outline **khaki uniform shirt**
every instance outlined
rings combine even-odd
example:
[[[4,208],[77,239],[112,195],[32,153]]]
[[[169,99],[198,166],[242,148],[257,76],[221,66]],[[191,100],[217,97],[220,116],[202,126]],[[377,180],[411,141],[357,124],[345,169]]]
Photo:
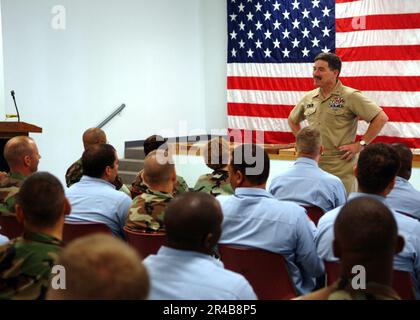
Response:
[[[352,161],[341,160],[340,157],[345,153],[338,150],[338,146],[354,143],[356,139],[358,121],[359,117],[369,123],[380,113],[382,109],[378,105],[361,94],[359,90],[344,86],[339,80],[337,85],[328,97],[324,98],[318,88],[307,93],[291,112],[288,119],[295,123],[299,123],[304,120],[308,121],[309,125],[320,130],[323,145],[325,149],[319,163],[320,168],[337,176],[342,180],[348,193],[356,191],[356,183],[353,173],[353,169],[357,159],[355,156]]]

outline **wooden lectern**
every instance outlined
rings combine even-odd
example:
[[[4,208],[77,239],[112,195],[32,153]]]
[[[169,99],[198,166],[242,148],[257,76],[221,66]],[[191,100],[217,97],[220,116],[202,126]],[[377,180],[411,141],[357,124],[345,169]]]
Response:
[[[4,158],[3,153],[4,147],[8,140],[13,137],[18,136],[29,136],[29,133],[41,133],[43,129],[39,127],[32,124],[27,123],[23,122],[0,122],[0,152],[1,150],[0,159],[0,171],[9,172],[9,168]]]

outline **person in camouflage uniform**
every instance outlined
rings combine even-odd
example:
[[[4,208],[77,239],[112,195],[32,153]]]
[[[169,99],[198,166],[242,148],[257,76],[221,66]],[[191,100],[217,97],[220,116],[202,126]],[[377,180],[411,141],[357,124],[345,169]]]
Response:
[[[169,161],[163,164],[158,159],[160,156],[167,155],[167,151],[155,150],[148,154],[145,160],[144,169],[144,184],[146,188],[143,192],[134,199],[129,211],[126,223],[126,227],[133,231],[144,231],[149,232],[160,231],[164,231],[164,226],[163,221],[165,208],[170,201],[174,198],[173,193],[174,184],[176,180],[176,174],[174,165]]]
[[[82,138],[84,147],[84,151],[85,150],[94,145],[101,144],[107,144],[107,138],[105,133],[102,129],[98,128],[89,128],[84,132]],[[83,175],[83,168],[81,158],[80,158],[70,166],[67,170],[65,175],[67,187],[69,187],[74,184],[80,181],[80,180]]]
[[[144,173],[144,169],[137,174],[135,181],[132,184],[129,189],[131,193],[131,196],[133,199],[138,196],[144,193],[148,190],[148,187],[143,178]],[[174,185],[173,194],[174,197],[186,192],[190,189],[189,188],[185,180],[180,176],[176,175],[176,180]]]
[[[0,177],[0,215],[8,216],[9,215],[15,216],[15,209],[16,197],[26,177],[37,171],[40,157],[37,146],[32,138],[25,136],[17,136],[9,140],[6,144],[4,150],[4,157],[8,164],[10,169],[9,173]]]
[[[16,209],[16,216],[19,222],[24,224],[25,228],[23,236],[15,239],[0,247],[0,299],[23,299],[28,300],[43,299],[49,286],[52,268],[60,252],[62,244],[62,233],[65,215],[70,213],[70,205],[64,195],[64,191],[60,181],[49,173],[40,172],[32,175],[25,180],[18,195]]]
[[[206,146],[203,150],[203,155],[206,165],[214,172],[200,176],[195,184],[194,191],[205,192],[213,196],[224,195],[230,195],[234,194],[229,178],[229,174],[227,168],[229,161],[229,144],[223,137],[217,137],[219,138],[214,138],[208,142]]]
[[[99,144],[106,144],[107,140],[106,134],[102,129],[96,128],[88,128],[84,133],[82,138],[83,140],[84,150],[94,145]],[[69,187],[76,183],[80,181],[83,175],[83,169],[82,160],[81,158],[76,161],[67,169],[65,177],[67,187]],[[116,189],[125,193],[130,196],[131,195],[129,190],[123,183],[120,177],[118,175],[113,183],[115,185]]]
[[[341,279],[330,286],[302,297],[303,300],[400,300],[400,296],[392,289],[393,257],[404,249],[404,240],[398,233],[397,223],[392,212],[381,202],[373,198],[360,197],[350,201],[343,207],[338,215],[334,225],[334,231],[335,239],[333,243],[334,255],[340,259],[340,265]],[[364,283],[362,273],[354,273],[352,268],[357,265],[363,267],[365,271]],[[354,288],[352,278],[358,276],[357,284],[363,285],[367,288]]]
[[[152,135],[145,140],[143,145],[144,149],[144,153],[146,157],[151,152],[158,149],[163,150],[163,149],[167,150],[167,139],[164,138],[158,135]],[[143,193],[149,188],[144,184],[143,174],[144,170],[141,170],[137,175],[135,179],[132,183],[129,189],[131,193],[133,199]],[[189,188],[186,182],[182,177],[177,175],[175,185],[174,184],[173,197],[189,191]]]

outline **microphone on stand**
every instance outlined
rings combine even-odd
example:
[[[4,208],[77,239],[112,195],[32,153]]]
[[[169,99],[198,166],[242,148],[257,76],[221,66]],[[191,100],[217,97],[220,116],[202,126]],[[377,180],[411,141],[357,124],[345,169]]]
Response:
[[[16,91],[12,90],[11,93],[12,98],[14,102],[15,110],[16,108],[17,115],[6,115],[7,118],[12,118],[17,116],[18,120],[19,123],[20,121],[20,116],[17,105],[15,96],[15,92]]]

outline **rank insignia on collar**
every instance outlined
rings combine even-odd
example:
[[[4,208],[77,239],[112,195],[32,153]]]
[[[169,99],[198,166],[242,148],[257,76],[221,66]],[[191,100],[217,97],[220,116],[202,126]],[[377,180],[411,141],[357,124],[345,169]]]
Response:
[[[332,99],[329,105],[330,108],[333,109],[340,109],[344,107],[344,102],[345,102],[343,98],[341,97],[336,97]]]
[[[305,109],[311,108],[314,107],[314,104],[307,104],[306,106],[305,104]]]

